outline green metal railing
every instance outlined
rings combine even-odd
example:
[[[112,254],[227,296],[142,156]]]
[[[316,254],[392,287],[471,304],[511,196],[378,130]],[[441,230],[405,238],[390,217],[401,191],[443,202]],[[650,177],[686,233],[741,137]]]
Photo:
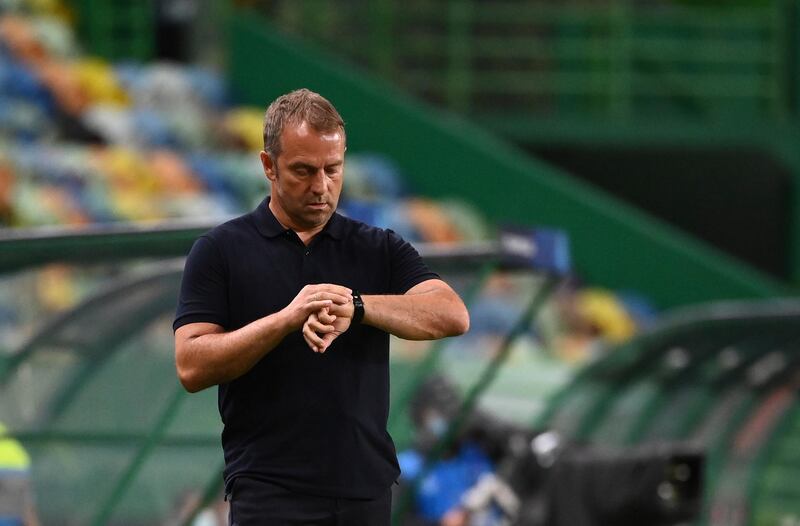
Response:
[[[800,1],[775,0],[727,3],[678,1],[643,5],[633,0],[609,0],[605,2],[547,3],[542,1],[412,0],[352,0],[344,3],[331,0],[238,0],[214,3],[195,20],[198,34],[224,17],[230,4],[258,9],[278,27],[346,55],[404,89],[479,120],[496,118],[498,114],[590,115],[624,120],[635,114],[650,113],[702,116],[721,114],[760,116],[781,121],[800,118]],[[111,59],[150,59],[154,54],[155,6],[152,0],[71,0],[82,36],[93,52]]]
[[[153,58],[155,47],[155,0],[71,0],[67,2],[75,12],[78,29],[84,44],[88,45],[93,53],[111,60],[136,59],[145,60]]]
[[[572,383],[551,399],[548,412],[534,424],[534,428],[552,428],[575,440],[622,447],[654,441],[684,440],[704,448],[706,454],[704,474],[704,507],[700,518],[691,524],[758,525],[794,523],[800,518],[796,479],[800,458],[795,438],[800,430],[797,408],[800,358],[800,335],[795,324],[800,311],[796,302],[776,302],[757,304],[719,304],[706,309],[698,308],[664,321],[662,325],[583,370]],[[686,405],[676,394],[694,397],[694,403]],[[584,409],[576,414],[573,401],[583,401]],[[663,425],[670,419],[682,420],[674,424]]]
[[[759,116],[777,120],[798,119],[798,23],[800,4],[794,0],[778,0],[729,5],[708,2],[685,5],[678,2],[640,5],[631,0],[548,4],[542,2],[453,0],[444,2],[429,0],[396,0],[336,2],[251,1],[280,28],[347,55],[409,91],[479,120],[500,114],[590,115],[623,120],[641,113],[667,113],[705,117],[720,114]]]

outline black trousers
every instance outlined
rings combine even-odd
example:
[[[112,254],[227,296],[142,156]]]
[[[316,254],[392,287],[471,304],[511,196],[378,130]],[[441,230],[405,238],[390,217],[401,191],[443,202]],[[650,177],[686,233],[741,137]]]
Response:
[[[229,522],[231,526],[391,526],[391,488],[387,488],[384,495],[373,500],[361,499],[345,499],[314,496],[296,493],[272,483],[244,477],[237,477],[234,482],[229,496],[230,510]]]

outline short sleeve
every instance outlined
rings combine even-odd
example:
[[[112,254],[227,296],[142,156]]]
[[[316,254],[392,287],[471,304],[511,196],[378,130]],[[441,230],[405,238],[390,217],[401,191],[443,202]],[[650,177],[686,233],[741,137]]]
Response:
[[[391,270],[390,277],[390,294],[403,294],[416,285],[430,279],[439,279],[439,275],[428,268],[415,248],[391,230],[387,230]]]
[[[173,330],[190,323],[205,322],[227,327],[229,323],[228,307],[227,278],[226,266],[221,254],[212,239],[206,236],[202,236],[194,244],[187,258],[184,269],[175,320],[173,324]]]

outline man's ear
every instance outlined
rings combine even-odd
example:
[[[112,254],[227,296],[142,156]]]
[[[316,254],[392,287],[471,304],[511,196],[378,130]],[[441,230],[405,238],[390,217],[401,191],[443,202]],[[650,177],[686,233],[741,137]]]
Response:
[[[270,181],[274,181],[276,172],[275,167],[273,161],[271,157],[267,152],[262,150],[260,153],[260,158],[265,175]]]

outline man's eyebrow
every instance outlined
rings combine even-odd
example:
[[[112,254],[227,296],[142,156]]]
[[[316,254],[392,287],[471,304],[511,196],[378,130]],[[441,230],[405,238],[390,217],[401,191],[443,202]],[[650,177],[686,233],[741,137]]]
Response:
[[[293,169],[301,168],[314,169],[316,168],[313,164],[307,163],[303,161],[295,161],[290,163],[289,162],[289,167]]]
[[[312,171],[316,171],[317,169],[316,165],[303,161],[298,160],[289,163],[288,167],[293,170],[304,169]],[[342,160],[338,160],[329,164],[325,164],[325,168],[338,167],[343,165],[344,161]]]

